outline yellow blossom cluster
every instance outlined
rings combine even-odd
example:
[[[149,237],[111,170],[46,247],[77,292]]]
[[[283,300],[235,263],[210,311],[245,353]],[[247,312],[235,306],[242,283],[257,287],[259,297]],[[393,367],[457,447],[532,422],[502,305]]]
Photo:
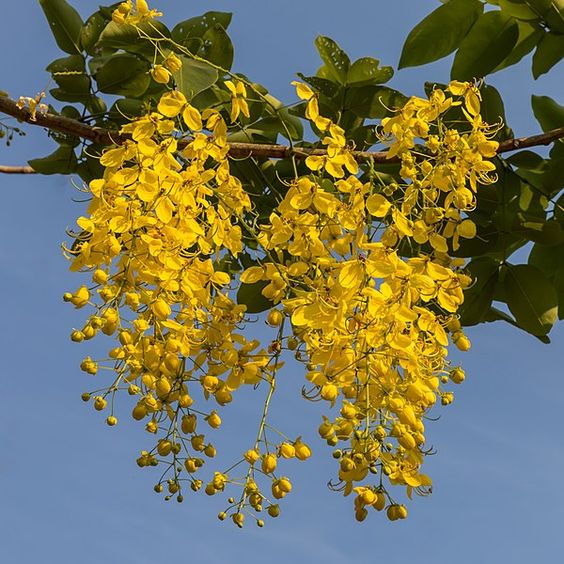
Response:
[[[206,458],[213,458],[217,452],[200,427],[205,425],[214,430],[222,425],[219,412],[192,408],[195,393],[222,406],[232,402],[232,394],[242,385],[270,381],[281,364],[277,347],[265,351],[256,340],[249,340],[242,334],[245,306],[237,305],[230,295],[231,276],[221,268],[217,259],[228,253],[236,257],[242,249],[242,234],[238,218],[252,206],[238,179],[230,174],[225,121],[215,109],[200,113],[176,90],[163,95],[155,111],[123,127],[122,132],[132,136],[124,145],[107,150],[99,160],[106,170],[103,178],[90,182],[91,199],[87,215],[76,220],[82,231],[69,254],[73,261],[71,270],[92,270],[92,287],[81,286],[76,292],[65,294],[64,299],[79,309],[89,304],[95,308],[84,326],[71,334],[72,341],[81,342],[100,334],[117,337],[117,346],[108,352],[115,379],[107,388],[83,395],[85,401],[92,399],[96,411],[112,406],[106,422],[112,426],[118,422],[113,412],[115,394],[124,388],[136,400],[131,417],[146,422],[146,431],[157,436],[151,449],[143,451],[137,462],[141,467],[164,464],[168,493],[181,501],[183,484],[197,491],[204,483],[196,475]],[[257,509],[263,501],[250,472],[245,483],[245,494],[236,515],[247,502]],[[290,489],[289,482],[273,475],[275,466],[263,464],[262,473],[272,476],[274,499],[282,498]],[[307,459],[310,449],[298,439],[280,448],[285,458]],[[204,489],[208,495],[222,490],[229,477],[218,473]],[[104,365],[87,356],[81,364],[82,370],[95,376]],[[178,134],[190,132],[191,140],[179,149]],[[260,435],[254,443],[253,452],[259,452]],[[253,466],[255,461],[248,456],[241,458]],[[156,486],[156,491],[163,491],[162,480]],[[266,449],[264,456],[277,458]],[[209,136],[201,130],[205,127],[213,135]]]
[[[339,460],[339,481],[335,486],[347,495],[354,491],[356,518],[365,519],[368,505],[380,510],[387,506],[390,520],[406,517],[406,508],[393,502],[384,483],[406,485],[409,497],[414,490],[422,494],[430,490],[431,479],[420,471],[425,451],[424,419],[438,399],[446,406],[454,399],[452,393],[443,391],[440,384],[462,382],[465,373],[459,368],[451,369],[446,359],[449,337],[461,351],[471,347],[455,314],[463,301],[463,290],[473,282],[462,270],[463,261],[448,256],[448,241],[456,250],[460,237],[474,237],[475,225],[463,215],[473,207],[476,184],[493,182],[487,174],[495,167],[483,157],[493,156],[498,145],[487,137],[489,128],[479,117],[479,90],[471,84],[451,83],[447,91],[434,90],[428,100],[413,97],[394,117],[382,120],[383,133],[393,135],[389,155],[401,157],[403,184],[381,185],[372,180],[362,183],[357,174],[359,167],[346,143],[343,128],[319,115],[316,94],[304,84],[296,84],[299,97],[307,101],[306,115],[323,134],[322,143],[328,147],[326,156],[308,156],[306,164],[313,174],[297,177],[266,225],[262,225],[259,240],[265,250],[288,259],[249,268],[241,276],[242,283],[269,282],[261,293],[275,303],[281,302],[294,330],[287,344],[306,365],[310,399],[321,399],[338,408],[338,416],[323,421],[318,432],[332,447],[344,443],[334,454]],[[463,98],[470,129],[466,134],[443,128],[440,118],[452,105],[461,103],[452,97]],[[420,247],[412,258],[404,259],[398,249],[405,240]],[[364,483],[370,471],[376,478],[375,484]],[[416,138],[429,150],[414,150]]]
[[[118,24],[127,24],[134,25],[162,16],[162,13],[155,9],[150,9],[146,1],[147,0],[135,0],[135,8],[132,0],[126,0],[120,3],[112,13],[112,20]]]
[[[261,511],[278,517],[279,503],[293,488],[289,478],[281,474],[281,460],[307,460],[312,452],[300,437],[275,443],[266,439],[267,416],[284,350],[306,365],[306,399],[326,401],[329,412],[318,429],[338,461],[338,478],[331,486],[353,496],[356,519],[363,520],[370,509],[385,510],[390,521],[407,517],[407,508],[392,497],[389,485],[405,486],[408,497],[431,492],[431,480],[421,469],[427,450],[424,421],[437,401],[447,406],[454,398],[444,385],[463,382],[464,372],[447,361],[449,340],[462,351],[471,347],[456,315],[472,280],[464,271],[464,262],[449,256],[463,238],[473,238],[477,229],[465,213],[474,208],[477,185],[491,183],[496,142],[491,140],[492,129],[480,117],[480,90],[473,84],[453,82],[445,90],[435,89],[427,100],[413,97],[391,117],[381,121],[381,136],[390,145],[388,155],[400,159],[402,182],[383,183],[369,162],[360,163],[339,124],[319,114],[317,93],[305,84],[295,83],[299,97],[306,102],[306,116],[320,133],[325,154],[306,157],[306,174],[297,174],[267,220],[260,223],[240,180],[231,173],[225,114],[234,122],[249,115],[245,82],[234,77],[223,84],[231,96],[230,108],[198,110],[173,88],[161,97],[155,110],[121,128],[129,140],[102,153],[104,176],[89,183],[91,198],[87,214],[76,221],[81,230],[68,254],[74,271],[90,271],[92,282],[63,297],[77,308],[90,307],[92,311],[82,328],[72,331],[71,340],[81,342],[103,334],[117,339],[104,361],[85,357],[80,369],[93,376],[110,373],[110,381],[82,397],[100,411],[108,409],[107,425],[117,425],[114,406],[118,392],[125,391],[133,398],[132,419],[144,422],[152,444],[140,453],[137,465],[165,467],[155,490],[181,502],[186,488],[214,495],[233,485],[241,487],[240,498],[228,497],[228,507],[218,515],[221,520],[229,517],[240,527],[248,514],[262,527]],[[230,468],[203,476],[206,461],[216,456],[216,447],[206,434],[222,426],[220,410],[242,385],[268,388],[258,432],[249,449]],[[239,285],[263,282],[262,294],[273,303],[265,321],[276,331],[276,339],[265,345],[244,336],[246,306],[237,304],[233,294]],[[138,0],[134,14],[129,0],[114,11],[114,22],[136,23],[155,14]],[[228,267],[244,251],[246,237],[254,240],[254,263],[238,275]],[[441,118],[457,105],[467,120],[466,129],[450,130]]]

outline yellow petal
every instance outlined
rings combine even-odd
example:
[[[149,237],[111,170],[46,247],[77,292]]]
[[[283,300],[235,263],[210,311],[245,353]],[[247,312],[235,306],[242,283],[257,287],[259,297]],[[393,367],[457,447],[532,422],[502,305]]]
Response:
[[[202,128],[202,119],[200,114],[198,110],[191,105],[187,104],[182,113],[183,119],[187,126],[193,131],[200,131]]]
[[[230,278],[229,274],[225,272],[218,271],[213,274],[211,281],[219,285],[225,285],[229,284],[230,280]]]
[[[313,171],[317,171],[318,170],[322,167],[324,163],[325,157],[319,156],[310,156],[306,158],[305,163],[308,168]]]
[[[158,105],[158,111],[163,115],[167,117],[176,117],[182,110],[187,101],[184,95],[178,91],[170,91],[162,96]]]
[[[373,194],[367,199],[366,204],[367,209],[370,214],[376,217],[384,217],[388,212],[390,208],[391,204],[385,197],[380,194]]]
[[[352,260],[354,261],[349,261],[341,268],[338,279],[341,286],[346,289],[358,288],[363,281],[365,274],[364,265],[358,260]]]
[[[175,208],[173,202],[166,196],[161,199],[155,208],[156,214],[159,220],[166,224],[171,221],[173,212]]]
[[[295,81],[294,80],[291,84],[296,87],[296,92],[299,98],[303,100],[310,100],[314,96],[314,92],[310,87],[305,84]]]
[[[149,202],[153,201],[155,197],[159,194],[160,190],[158,184],[138,183],[136,187],[136,194],[141,200],[145,202]]]
[[[429,236],[429,242],[434,249],[439,252],[444,253],[448,253],[448,246],[445,238],[437,233],[431,233]]]
[[[233,96],[236,96],[237,94],[237,90],[235,85],[232,80],[228,80],[224,82],[224,84],[229,90]]]
[[[473,221],[469,219],[465,219],[457,226],[457,231],[460,236],[464,238],[470,239],[476,236],[477,231],[476,226]]]
[[[456,96],[462,96],[468,89],[470,85],[467,82],[453,81],[448,84],[447,90],[452,94]]]
[[[263,279],[264,274],[264,270],[262,266],[253,266],[248,268],[242,273],[240,277],[240,282],[248,284],[252,284],[259,281]]]
[[[465,104],[467,111],[473,116],[477,116],[480,112],[480,101],[479,94],[473,89],[469,89],[465,95]]]

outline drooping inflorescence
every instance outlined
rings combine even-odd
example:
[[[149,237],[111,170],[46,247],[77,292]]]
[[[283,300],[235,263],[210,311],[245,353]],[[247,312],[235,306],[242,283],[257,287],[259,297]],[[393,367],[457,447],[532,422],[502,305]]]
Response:
[[[325,401],[329,410],[318,430],[333,450],[339,468],[332,488],[354,495],[355,517],[363,521],[370,507],[386,511],[391,520],[406,518],[407,508],[392,497],[391,485],[405,486],[408,495],[430,493],[431,480],[421,469],[427,451],[424,421],[437,401],[447,406],[454,398],[446,385],[463,381],[464,372],[447,361],[449,340],[463,352],[471,347],[456,315],[472,279],[464,272],[464,260],[449,257],[461,238],[474,238],[477,229],[466,213],[474,208],[477,185],[492,183],[497,143],[491,140],[492,129],[480,116],[480,90],[475,84],[453,82],[445,89],[434,89],[428,99],[413,97],[377,128],[383,142],[389,144],[389,156],[400,158],[402,183],[385,181],[369,163],[358,161],[342,127],[319,112],[317,92],[304,83],[294,83],[314,132],[318,133],[327,154],[306,157],[304,173],[297,173],[266,218],[260,217],[230,164],[228,130],[249,112],[247,102],[249,83],[233,74],[223,85],[232,102],[229,113],[212,107],[199,111],[174,87],[161,97],[155,109],[121,128],[131,138],[101,155],[104,176],[89,183],[92,198],[86,215],[77,220],[81,233],[68,253],[75,271],[92,271],[92,284],[63,297],[77,307],[92,309],[84,326],[71,334],[72,341],[85,341],[101,333],[117,339],[104,362],[85,357],[80,368],[104,381],[96,392],[83,394],[99,411],[108,410],[107,424],[116,425],[119,396],[125,391],[135,399],[131,417],[143,423],[152,440],[136,461],[141,466],[161,466],[163,475],[154,489],[181,501],[187,488],[212,495],[239,486],[240,497],[230,497],[220,519],[230,516],[239,527],[249,514],[262,526],[260,514],[279,515],[278,501],[293,489],[290,480],[278,471],[280,459],[307,460],[312,450],[300,439],[267,440],[265,429],[283,353],[290,351],[305,368],[307,399]],[[249,440],[249,448],[230,469],[206,470],[217,449],[208,435],[221,425],[221,407],[231,402],[243,384],[267,389],[257,435]],[[238,304],[235,295],[240,284],[259,284],[272,306],[265,320],[277,333],[269,344],[245,337],[246,306]],[[157,15],[142,2],[126,2],[116,10],[114,22],[132,24]],[[169,54],[162,66],[151,71],[156,81],[166,85],[181,60]],[[441,118],[453,107],[459,105],[467,123],[465,128],[449,129]],[[245,251],[252,260],[241,273],[231,267]]]

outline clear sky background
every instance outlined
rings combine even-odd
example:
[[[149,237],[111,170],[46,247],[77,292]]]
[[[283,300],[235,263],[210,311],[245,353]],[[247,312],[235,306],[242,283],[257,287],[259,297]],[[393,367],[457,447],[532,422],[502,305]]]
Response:
[[[337,471],[329,448],[317,436],[321,407],[299,399],[303,377],[299,368],[288,367],[275,400],[272,422],[294,437],[302,433],[315,452],[309,463],[289,463],[286,471],[294,482],[294,492],[283,501],[282,515],[260,530],[251,523],[242,530],[216,520],[223,499],[191,494],[183,504],[166,503],[152,491],[159,469],[138,469],[134,460],[149,441],[146,433],[128,417],[131,407],[123,401],[119,426],[108,429],[101,415],[80,401],[81,392],[96,385],[77,366],[84,355],[102,356],[110,343],[101,339],[77,345],[69,341],[70,330],[82,323],[85,313],[62,303],[62,293],[80,286],[79,276],[69,272],[59,246],[85,205],[71,201],[79,196],[68,177],[1,176],[0,181],[0,263],[2,390],[0,416],[0,561],[18,564],[45,563],[115,564],[169,562],[323,563],[364,562],[452,564],[558,562],[564,550],[563,429],[564,371],[561,365],[564,327],[555,327],[549,347],[505,324],[485,325],[468,330],[474,346],[466,355],[452,354],[467,370],[467,381],[458,388],[454,404],[441,410],[441,420],[427,425],[428,441],[439,451],[425,462],[434,482],[434,495],[410,502],[408,521],[391,523],[374,511],[364,523],[355,522],[351,500],[329,491],[325,485]],[[336,39],[352,58],[370,55],[395,68],[407,32],[439,3],[435,0],[363,0],[209,1],[154,0],[169,25],[211,9],[235,12],[230,32],[236,48],[235,69],[268,86],[274,95],[288,102],[295,99],[290,84],[298,70],[312,75],[320,64],[312,42],[318,33]],[[60,54],[36,0],[1,0],[3,29],[0,35],[0,87],[15,97],[34,94],[47,86],[46,65]],[[529,59],[490,78],[506,102],[509,124],[519,136],[539,131],[530,111],[530,94],[558,96],[562,65],[537,82],[531,80]],[[259,395],[243,393],[221,413],[225,424],[216,443],[233,456],[249,447],[245,432],[258,423]],[[19,164],[51,152],[56,147],[39,128],[25,127],[29,135],[0,150],[0,164]],[[407,94],[422,94],[424,80],[448,81],[449,59],[424,68],[399,71],[390,84]],[[84,18],[97,8],[97,1],[74,0]]]

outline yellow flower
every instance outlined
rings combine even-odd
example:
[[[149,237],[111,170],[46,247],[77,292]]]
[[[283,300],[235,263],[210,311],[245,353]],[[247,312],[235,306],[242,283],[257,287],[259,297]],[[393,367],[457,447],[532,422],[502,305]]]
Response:
[[[249,108],[246,100],[247,96],[246,88],[244,83],[240,81],[235,81],[227,80],[224,84],[231,93],[231,113],[230,115],[232,123],[236,121],[241,112],[247,119],[250,115],[249,112]]]
[[[164,66],[160,65],[154,65],[150,72],[153,79],[157,82],[162,84],[166,84],[170,81],[171,77],[171,73]]]

